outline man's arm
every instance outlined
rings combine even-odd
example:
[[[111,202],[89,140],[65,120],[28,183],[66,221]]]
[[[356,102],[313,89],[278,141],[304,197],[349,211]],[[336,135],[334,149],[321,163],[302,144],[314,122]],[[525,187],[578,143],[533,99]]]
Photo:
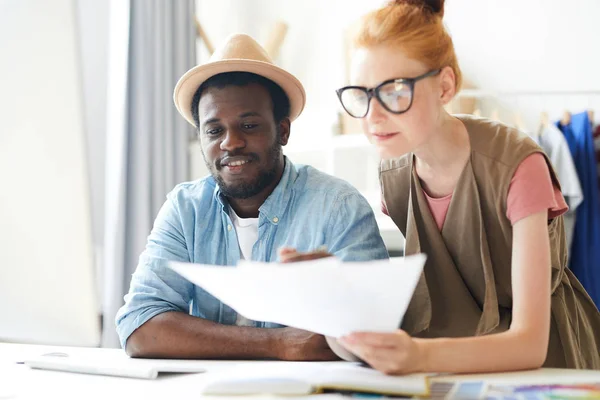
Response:
[[[131,357],[186,358],[264,358],[294,360],[335,360],[335,356],[329,349],[322,336],[291,328],[273,329],[263,329],[247,327],[227,326],[189,315],[189,306],[194,290],[194,285],[167,267],[169,261],[189,262],[189,255],[177,206],[170,196],[158,214],[145,250],[133,275],[129,293],[125,298],[126,303],[119,311],[116,318],[117,330],[123,347]]]
[[[387,259],[389,255],[382,238],[372,209],[364,197],[357,192],[343,194],[333,204],[325,230],[325,249],[316,249],[306,252],[298,252],[295,248],[283,247],[279,249],[279,261],[286,263],[313,260],[333,256],[345,261],[365,261],[381,259]]]
[[[160,314],[148,321],[133,333],[127,342],[126,352],[131,356],[151,358],[254,359],[308,360],[318,361],[335,360],[335,355],[331,352],[322,336],[292,328],[269,329],[248,327],[228,326],[177,312],[168,312]]]
[[[334,204],[328,223],[327,239],[329,252],[344,261],[366,261],[380,259],[387,259],[389,256],[381,235],[372,209],[364,197],[357,192],[342,195]]]

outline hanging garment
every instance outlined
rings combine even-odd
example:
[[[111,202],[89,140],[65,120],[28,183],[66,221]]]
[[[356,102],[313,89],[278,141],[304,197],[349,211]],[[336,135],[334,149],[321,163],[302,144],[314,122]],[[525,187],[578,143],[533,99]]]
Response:
[[[570,124],[563,126],[559,121],[555,124],[562,131],[570,147],[582,188],[584,198],[577,210],[577,217],[571,250],[570,261],[571,268],[588,292],[596,304],[600,306],[600,209],[597,164],[591,128],[587,112],[572,115]]]
[[[594,143],[596,158],[597,167],[597,171],[599,178],[598,183],[599,181],[599,189],[600,187],[600,125],[599,125],[595,127],[593,138],[594,136]]]
[[[562,193],[569,207],[569,211],[564,216],[564,221],[567,244],[567,249],[571,248],[576,219],[576,213],[577,209],[583,200],[583,194],[578,174],[567,141],[562,133],[555,125],[548,124],[545,126],[541,126],[537,136],[532,137],[544,151],[550,160],[560,183]]]
[[[506,198],[514,172],[524,159],[534,153],[543,154],[540,148],[531,140],[514,129],[493,121],[459,115],[469,134],[472,149],[470,158],[456,185],[444,226],[440,232],[430,211],[414,166],[412,154],[381,162],[380,177],[384,200],[390,216],[406,238],[405,254],[425,253],[428,257],[425,267],[403,321],[402,328],[414,337],[469,337],[502,332],[509,329],[512,318],[513,299],[512,294],[511,266],[513,229],[506,215]],[[581,368],[600,369],[600,314],[587,293],[572,271],[566,268],[566,243],[564,239],[563,216],[558,216],[548,226],[552,266],[551,328],[546,367]],[[553,169],[549,168],[553,183],[560,186]]]

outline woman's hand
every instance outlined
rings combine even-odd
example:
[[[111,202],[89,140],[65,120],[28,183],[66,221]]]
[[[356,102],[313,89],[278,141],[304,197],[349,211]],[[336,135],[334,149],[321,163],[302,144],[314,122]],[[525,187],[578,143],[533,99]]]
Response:
[[[423,349],[418,342],[402,330],[391,333],[383,333],[357,332],[343,337],[338,340],[341,345],[368,364],[372,367],[388,375],[400,375],[420,372],[424,371],[425,359],[425,355]]]

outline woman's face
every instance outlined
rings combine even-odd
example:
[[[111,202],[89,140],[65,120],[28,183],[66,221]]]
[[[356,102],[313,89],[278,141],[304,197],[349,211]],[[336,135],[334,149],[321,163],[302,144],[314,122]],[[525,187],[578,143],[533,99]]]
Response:
[[[371,142],[376,145],[382,158],[393,158],[414,151],[429,141],[438,132],[444,114],[443,105],[450,99],[446,90],[449,74],[453,85],[454,77],[451,68],[444,68],[440,73],[415,82],[412,93],[412,104],[408,110],[401,114],[394,114],[385,109],[375,97],[371,99],[368,113],[361,121],[365,133]],[[378,47],[357,49],[353,55],[351,73],[351,85],[373,88],[390,79],[405,78],[414,78],[431,71],[425,64],[407,57],[397,47],[380,46]],[[405,85],[392,84],[384,86],[387,91],[382,90],[380,94],[392,100],[394,95],[410,93],[409,87]],[[404,91],[394,93],[393,89]]]

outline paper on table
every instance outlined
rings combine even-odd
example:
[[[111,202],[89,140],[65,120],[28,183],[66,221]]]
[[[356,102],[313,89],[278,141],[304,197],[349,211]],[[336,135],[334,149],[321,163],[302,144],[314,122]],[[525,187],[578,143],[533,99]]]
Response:
[[[160,373],[197,373],[206,372],[207,368],[206,363],[193,360],[171,360],[130,358],[122,351],[118,352],[114,351],[100,353],[78,354],[76,350],[74,355],[54,356],[42,355],[25,359],[25,364],[31,368],[36,369],[60,371],[66,372],[134,378],[147,379],[156,379]]]
[[[410,301],[425,262],[425,255],[421,255],[366,262],[344,263],[334,258],[290,264],[244,262],[243,267],[227,267],[173,262],[169,264],[172,269],[193,283],[203,288],[221,301],[249,319],[272,322],[303,329],[328,336],[339,337],[355,331],[392,331],[398,328]]]

